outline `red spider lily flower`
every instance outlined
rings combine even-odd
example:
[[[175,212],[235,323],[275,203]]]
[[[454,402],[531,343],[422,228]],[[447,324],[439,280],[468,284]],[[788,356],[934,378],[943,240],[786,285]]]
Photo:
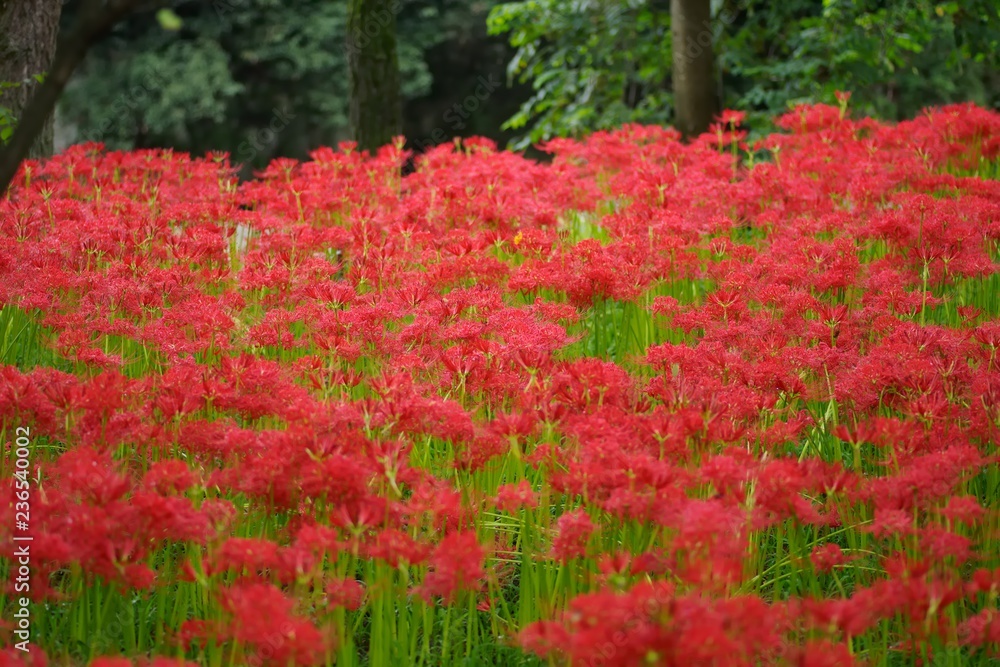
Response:
[[[789,460],[776,460],[765,465],[758,474],[758,486],[754,496],[755,503],[754,508],[757,525],[769,525],[791,517],[804,524],[821,524],[831,522],[832,518],[822,516],[817,507],[803,496],[803,492],[811,491],[816,484],[805,467]]]
[[[431,549],[429,545],[419,543],[401,530],[389,528],[381,531],[375,536],[374,540],[366,544],[365,552],[368,557],[383,560],[395,569],[405,563],[413,565],[422,563],[426,560]]]
[[[829,543],[817,547],[813,549],[810,555],[810,560],[817,572],[826,573],[832,571],[834,567],[842,565],[850,561],[850,558],[846,556],[841,548],[835,544]]]
[[[47,667],[49,660],[45,651],[39,646],[29,642],[26,646],[27,651],[23,651],[11,645],[0,650],[0,667]]]
[[[485,575],[483,568],[485,557],[485,550],[479,545],[473,532],[452,532],[441,540],[428,559],[429,570],[422,584],[418,587],[417,592],[429,602],[435,597],[441,597],[447,605],[453,603],[461,590],[477,590]]]
[[[349,611],[355,611],[360,608],[363,602],[365,594],[365,588],[362,582],[352,579],[339,579],[328,582],[326,586],[327,599],[330,605],[335,606],[343,607]]]
[[[913,526],[913,518],[911,513],[902,510],[884,509],[876,510],[874,521],[865,529],[869,532],[878,537],[886,537],[892,535],[898,535],[902,536],[914,534],[915,530]]]
[[[966,584],[966,592],[970,595],[987,592],[992,593],[996,593],[1000,587],[1000,568],[989,570],[984,568],[980,568],[975,571]]]
[[[856,657],[850,652],[850,647],[842,643],[836,643],[824,639],[818,640],[814,639],[807,641],[801,648],[797,647],[789,652],[789,664],[799,667],[853,667],[859,664]]]
[[[993,656],[997,655],[995,646],[1000,645],[1000,614],[994,609],[984,609],[962,622],[959,628],[961,642],[964,646],[979,647],[987,647],[993,651]]]
[[[596,528],[586,511],[582,509],[577,509],[563,514],[556,522],[557,532],[551,547],[551,558],[564,562],[577,558],[583,558],[587,553],[587,545]]]
[[[937,526],[927,526],[919,529],[921,551],[929,558],[939,561],[943,561],[947,558],[952,560],[957,565],[962,565],[972,558],[972,549],[973,541],[969,538],[944,529]]]
[[[747,597],[730,600],[716,601],[698,596],[676,597],[661,584],[638,586],[623,595],[604,591],[579,596],[572,601],[561,622],[543,622],[530,626],[521,633],[521,642],[526,648],[550,658],[560,656],[585,664],[598,660],[603,664],[621,666],[653,662],[675,665],[692,664],[716,665],[729,664],[755,664],[782,649],[782,628],[787,625],[780,606],[770,607],[757,598]]]
[[[152,588],[156,580],[157,574],[145,564],[133,564],[124,565],[121,576],[123,581],[124,589],[147,590]]]
[[[498,488],[496,496],[496,506],[500,509],[510,514],[515,515],[523,508],[534,509],[538,503],[536,495],[530,484],[527,480],[523,480],[515,484],[504,485]]]
[[[212,552],[209,559],[209,563],[206,567],[206,575],[210,576],[216,572],[233,571],[241,574],[245,569],[252,575],[276,566],[278,562],[278,544],[265,539],[249,538],[230,538]]]
[[[224,624],[220,621],[213,621],[193,619],[188,619],[183,622],[180,627],[176,637],[181,646],[187,647],[193,644],[197,644],[203,648],[208,645],[209,642],[216,641],[224,636],[226,631]]]
[[[278,589],[268,584],[250,583],[235,586],[222,593],[222,607],[231,617],[228,627],[228,633],[232,638],[253,646],[257,654],[270,664],[316,665],[322,660],[328,642],[313,625],[292,615],[293,602]]]
[[[228,500],[211,498],[204,501],[201,505],[200,510],[209,521],[216,531],[220,532],[226,529],[236,516],[236,510],[232,502]]]
[[[133,529],[140,535],[145,536],[154,541],[165,540],[184,542],[205,543],[211,531],[210,518],[204,513],[195,509],[190,499],[182,497],[164,496],[140,491],[133,494],[129,502],[132,509],[138,515]]]
[[[352,536],[354,545],[358,545],[357,541],[360,537],[378,529],[383,528],[390,518],[390,513],[397,509],[383,499],[371,496],[351,501],[333,507],[329,517],[330,524],[341,529],[346,533]]]
[[[463,502],[461,493],[442,481],[431,478],[422,481],[415,487],[406,509],[407,516],[413,518],[424,516],[430,519],[436,530],[447,532],[463,529],[475,524],[475,512]]]
[[[719,122],[723,125],[738,126],[742,124],[746,117],[746,112],[727,109],[722,111],[719,117]]]
[[[154,463],[142,479],[141,486],[159,495],[175,495],[184,493],[197,483],[197,477],[183,461],[175,460],[168,460]]]
[[[496,608],[488,590],[515,585],[516,561],[527,557],[550,576],[567,558],[587,558],[564,584],[590,587],[585,595],[533,600],[543,621],[522,628],[521,644],[554,661],[585,665],[847,665],[852,647],[877,650],[887,631],[892,652],[918,653],[933,643],[977,654],[997,637],[990,608],[1000,586],[990,550],[997,510],[982,474],[1000,460],[1000,334],[987,289],[998,270],[991,254],[1000,238],[1000,192],[994,179],[963,176],[1000,156],[1000,114],[968,105],[948,106],[896,125],[849,117],[846,94],[833,105],[800,106],[778,121],[787,131],[756,143],[770,159],[736,165],[722,146],[744,147],[743,113],[726,110],[708,135],[685,145],[673,129],[634,126],[546,143],[554,160],[538,165],[477,139],[428,151],[413,174],[400,178],[401,145],[366,156],[351,146],[313,151],[311,162],[276,161],[254,181],[238,184],[224,154],[201,159],[166,151],[112,152],[91,144],[25,167],[0,208],[0,292],[9,366],[0,368],[0,422],[31,427],[32,600],[62,604],[101,578],[115,596],[169,592],[177,575],[216,588],[215,623],[187,621],[176,638],[211,643],[238,662],[281,665],[327,662],[331,644],[316,624],[328,611],[363,610],[371,562],[426,578],[413,591],[433,600]],[[551,517],[551,552],[504,529],[486,545],[473,537],[494,532],[494,513],[536,508],[542,496],[573,510]],[[780,561],[806,567],[775,601],[737,592],[767,576],[776,543]],[[13,477],[0,485],[0,536],[13,545],[19,490]],[[804,598],[817,576],[821,586],[842,583],[849,597]],[[640,538],[633,554],[612,539],[625,527]],[[840,567],[864,552],[864,568]],[[380,596],[380,603],[405,604],[405,596]],[[839,550],[844,537],[863,550]],[[0,664],[24,657],[6,650]]]
[[[670,547],[674,568],[685,581],[697,584],[709,590],[725,590],[741,578],[743,570],[743,555],[746,549],[747,522],[744,512],[734,507],[726,506],[719,498],[704,501],[690,500],[685,503],[682,510],[668,520],[679,532]]]
[[[524,649],[533,653],[546,660],[565,651],[571,640],[571,632],[561,623],[553,621],[539,621],[529,625],[519,633],[519,642]]]

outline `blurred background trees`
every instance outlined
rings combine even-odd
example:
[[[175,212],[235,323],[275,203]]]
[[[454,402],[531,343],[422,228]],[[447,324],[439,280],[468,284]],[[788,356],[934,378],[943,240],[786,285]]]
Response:
[[[175,0],[170,7],[182,22],[178,31],[165,30],[150,12],[138,12],[117,26],[110,37],[92,49],[83,68],[64,97],[60,109],[60,144],[94,139],[114,148],[169,146],[198,155],[208,150],[230,150],[234,161],[261,167],[275,155],[305,157],[310,149],[351,139],[348,28],[349,2],[325,0]],[[498,128],[518,107],[502,99],[509,94],[504,75],[508,50],[502,37],[487,36],[485,22],[491,3],[462,0],[402,0],[381,3],[394,10],[403,132],[414,141],[427,140],[439,128],[447,135],[489,134],[503,141],[507,135]],[[491,76],[503,85],[488,105],[478,106],[473,122],[467,117],[460,126],[443,118],[449,108],[474,92],[480,76]],[[371,35],[362,32],[360,43],[370,47],[393,30],[376,22]],[[69,0],[64,13],[71,17],[80,0]]]
[[[195,154],[224,149],[249,172],[277,156],[306,157],[310,149],[352,138],[347,10],[359,0],[166,0],[177,22],[157,20],[156,10],[134,12],[91,49],[64,94],[59,106],[56,149],[84,140],[102,141],[112,148],[167,146]],[[398,90],[402,130],[411,146],[420,149],[460,136],[481,135],[520,149],[555,136],[576,136],[628,122],[674,124],[679,119],[677,53],[692,53],[688,44],[673,45],[670,0],[364,0],[391,7],[399,73]],[[674,0],[674,4],[700,6],[709,18],[686,29],[684,38],[707,43],[712,66],[696,76],[701,89],[713,91],[717,107],[745,110],[753,134],[769,132],[770,117],[799,102],[834,102],[834,90],[851,90],[854,113],[897,119],[914,115],[924,106],[967,100],[995,108],[1000,100],[1000,4],[995,1],[869,0]],[[84,0],[66,0],[62,13],[63,30],[70,26]]]
[[[703,0],[710,7],[717,94],[723,107],[748,111],[748,124],[756,135],[770,130],[769,118],[798,103],[834,102],[834,90],[851,91],[853,112],[896,120],[912,116],[926,106],[969,100],[995,108],[1000,101],[1000,4],[994,0],[935,1],[929,0],[786,0],[777,3],[759,0]],[[533,86],[534,93],[507,123],[522,134],[517,145],[615,127],[623,122],[667,124],[675,119],[668,3],[651,0],[530,0],[497,4],[489,18],[491,34],[507,35],[516,50],[511,62],[511,74]]]

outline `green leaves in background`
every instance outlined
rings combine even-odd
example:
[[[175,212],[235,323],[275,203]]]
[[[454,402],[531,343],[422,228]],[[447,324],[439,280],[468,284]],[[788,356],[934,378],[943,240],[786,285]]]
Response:
[[[183,25],[183,21],[170,8],[162,8],[157,13],[157,19],[160,24],[165,30],[174,31],[178,31]]]
[[[75,141],[96,140],[116,149],[169,146],[198,155],[210,150],[229,150],[234,160],[262,167],[274,154],[304,156],[311,147],[336,144],[347,139],[346,3],[323,0],[219,0],[208,3],[197,0],[173,0],[169,7],[154,13],[139,13],[117,26],[111,36],[95,47],[65,93],[59,110]],[[399,52],[404,100],[428,94],[432,81],[426,58],[430,48],[464,30],[471,10],[458,0],[402,0],[399,6]],[[69,23],[80,0],[71,0],[64,12]]]
[[[852,91],[851,104],[855,112],[896,120],[912,116],[925,106],[968,100],[990,107],[1000,103],[1000,5],[992,0],[970,0],[962,3],[907,0],[889,3],[873,0],[791,0],[777,4],[758,0],[713,0],[714,34],[720,93],[724,107],[746,110],[755,136],[771,130],[770,118],[799,103],[833,101],[836,90]],[[617,126],[621,122],[669,123],[672,116],[669,0],[527,0],[498,4],[489,17],[490,32],[505,35],[517,51],[508,71],[510,76],[532,84],[535,94],[507,123],[523,131],[520,144]]]
[[[64,97],[60,113],[77,140],[98,139],[113,148],[168,146],[197,154],[214,149],[231,151],[235,160],[262,167],[272,155],[305,156],[310,148],[347,140],[346,3],[323,0],[215,0],[173,0],[168,9],[134,16],[94,49]],[[509,43],[508,79],[531,88],[524,97],[506,90],[490,99],[491,120],[475,122],[476,132],[498,138],[503,134],[495,116],[508,117],[503,129],[515,133],[515,149],[558,136],[576,136],[630,122],[668,124],[672,121],[670,0],[481,0],[400,0],[397,17],[404,100],[419,102],[412,140],[435,131],[460,132],[443,113],[471,93],[463,88],[504,61],[484,47],[483,15],[488,33]],[[892,119],[911,117],[925,106],[967,100],[989,107],[1000,104],[1000,6],[993,0],[938,2],[931,0],[790,0],[778,4],[757,0],[712,0],[718,88],[725,107],[746,110],[753,139],[771,130],[771,119],[797,103],[834,102],[834,90],[852,91],[852,112]],[[64,13],[68,22],[80,0],[70,0]]]
[[[0,106],[0,144],[5,144],[13,134],[14,129],[16,125],[16,119],[9,108]]]
[[[671,68],[668,13],[655,2],[639,4],[616,0],[586,3],[561,0],[528,0],[524,2],[505,3],[495,6],[488,19],[488,30],[495,35],[506,34],[517,51],[508,68],[509,79],[532,83],[535,92],[504,127],[526,130],[513,147],[519,148],[557,136],[577,136],[590,131],[615,127],[628,122],[664,123],[670,118],[670,94],[663,84],[663,73]]]

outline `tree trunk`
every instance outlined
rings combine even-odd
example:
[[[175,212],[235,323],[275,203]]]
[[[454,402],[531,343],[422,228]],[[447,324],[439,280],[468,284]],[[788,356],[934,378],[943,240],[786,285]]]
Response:
[[[5,107],[15,119],[20,119],[31,97],[40,85],[34,77],[48,72],[55,55],[62,4],[62,0],[0,0],[0,83],[21,84],[10,88],[0,88],[0,106]],[[52,154],[54,141],[54,114],[49,114],[45,121],[42,131],[29,150],[28,158],[48,157]]]
[[[706,132],[718,110],[714,69],[713,36],[710,0],[671,0],[671,17],[673,68],[673,87],[675,110],[675,125],[686,140]]]
[[[396,17],[401,5],[401,0],[349,0],[349,11],[346,49],[349,68],[349,109],[351,132],[360,149],[372,151],[392,142],[393,138],[402,134],[400,84],[396,39]]]
[[[71,32],[58,40],[55,54],[44,81],[30,96],[15,130],[6,145],[0,145],[0,196],[9,196],[9,187],[17,173],[21,163],[29,154],[37,139],[54,112],[58,100],[76,68],[85,56],[92,43],[140,5],[143,0],[82,0],[74,28]],[[17,3],[21,0],[0,0],[0,9]],[[149,0],[151,8],[159,6],[164,0]],[[30,4],[33,0],[25,0]]]

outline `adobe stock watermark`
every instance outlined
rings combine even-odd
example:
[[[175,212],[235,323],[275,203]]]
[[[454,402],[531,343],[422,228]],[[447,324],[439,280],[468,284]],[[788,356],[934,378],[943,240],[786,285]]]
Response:
[[[30,599],[28,595],[31,589],[31,559],[30,544],[33,538],[30,532],[31,512],[30,471],[31,437],[30,427],[22,427],[15,428],[14,452],[15,456],[15,494],[13,542],[13,553],[11,571],[14,580],[15,606],[13,623],[16,649],[26,653],[30,652],[31,624]]]
[[[467,125],[466,121],[485,103],[498,88],[502,86],[502,81],[491,75],[478,77],[476,88],[462,100],[446,110],[442,117],[446,125],[434,128],[424,139],[417,140],[412,144],[421,152],[435,145],[440,144],[451,139],[457,131],[464,130]]]

